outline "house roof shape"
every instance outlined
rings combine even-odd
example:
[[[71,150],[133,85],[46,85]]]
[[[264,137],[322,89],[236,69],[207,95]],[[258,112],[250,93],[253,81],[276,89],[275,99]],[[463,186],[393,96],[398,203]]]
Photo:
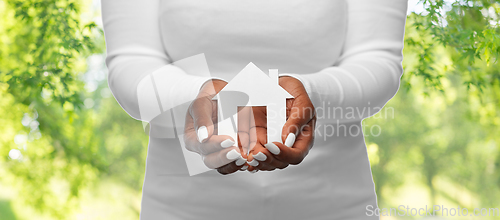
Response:
[[[277,71],[274,77],[272,73],[270,77],[265,73],[254,64],[251,61],[247,66],[236,75],[220,92],[239,92],[248,95],[248,106],[266,106],[279,100],[290,98],[295,98],[290,94],[278,84],[278,78]]]

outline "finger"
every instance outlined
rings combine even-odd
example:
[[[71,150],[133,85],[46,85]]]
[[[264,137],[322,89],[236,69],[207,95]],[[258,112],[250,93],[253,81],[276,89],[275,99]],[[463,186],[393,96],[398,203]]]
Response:
[[[253,156],[251,152],[248,154],[247,161],[247,165],[249,166],[247,170],[248,171],[252,173],[258,172],[256,171],[259,169],[255,168],[259,165],[259,161],[255,160],[255,158],[253,158]]]
[[[261,140],[260,143],[265,143],[267,139],[267,129],[266,108],[264,107],[252,107],[251,110],[250,131],[249,129],[249,147],[248,152],[251,152],[254,146]]]
[[[213,126],[214,115],[216,119],[216,111],[214,112],[213,110],[216,106],[212,100],[212,96],[207,95],[205,96],[201,96],[194,100],[191,105],[189,109],[189,113],[192,118],[193,122],[193,128],[196,133],[197,140],[201,143],[209,139],[214,132],[214,124]]]
[[[251,118],[250,122],[249,141],[250,139],[249,148],[249,155],[247,159],[249,165],[248,172],[254,173],[258,171],[257,167],[259,162],[253,159],[250,155],[252,151],[256,146],[260,145],[266,141],[267,137],[267,130],[266,107],[251,107]]]
[[[247,158],[247,161],[252,162],[253,157],[250,157],[256,148],[257,149],[261,149],[263,145],[262,143],[266,143],[267,139],[267,129],[266,129],[262,127],[252,127],[250,131],[250,149],[249,154]],[[257,166],[258,162],[254,161],[253,163],[249,163],[249,165],[253,166]]]
[[[246,164],[242,166],[240,170],[243,171],[244,171],[248,170],[249,166],[250,165]]]
[[[275,142],[271,143],[267,143],[265,147],[269,149],[270,147],[279,149],[279,153],[273,156],[278,160],[287,163],[295,165],[300,163],[308,153],[307,151],[302,150],[302,148],[297,148],[293,147],[291,148],[279,142]]]
[[[299,133],[299,136],[293,141],[295,142],[292,147],[288,147],[287,145],[276,142],[265,144],[264,147],[270,151],[275,157],[278,160],[295,165],[300,163],[305,157],[309,151],[312,147],[314,142],[314,132],[316,120],[315,117],[305,126],[303,126],[303,130]]]
[[[242,153],[242,155],[247,155],[247,154],[249,150],[249,143],[250,139],[249,135],[250,127],[251,116],[252,112],[251,107],[240,107],[240,108],[237,114],[238,120],[238,143],[241,149]]]
[[[248,156],[247,160],[247,164],[254,168],[260,165],[260,162],[253,157],[252,153],[251,152]]]
[[[245,132],[238,132],[238,147],[239,147],[241,152],[243,156],[247,156],[249,147],[250,145],[250,140],[249,133]]]
[[[260,145],[261,146],[256,146],[253,151],[249,156],[258,161],[260,163],[255,167],[260,170],[265,170],[269,171],[277,168],[279,169],[283,169],[285,168],[290,164],[276,159],[274,155],[267,150],[264,146]]]
[[[203,157],[203,160],[205,164],[208,168],[215,169],[230,163],[239,159],[241,156],[239,149],[239,148],[235,147],[231,147],[220,151],[209,154]]]
[[[314,117],[310,122],[304,126],[302,126],[302,129],[299,134],[296,138],[292,148],[297,149],[300,151],[305,152],[306,155],[308,152],[312,147],[314,143],[314,135],[316,120]]]
[[[217,170],[220,174],[225,175],[230,174],[242,169],[243,165],[237,165],[235,160],[235,162],[230,163],[221,167],[217,168]]]
[[[283,162],[275,159],[274,155],[271,154],[264,146],[267,140],[267,129],[259,127],[255,127],[256,138],[252,141],[256,143],[252,148],[247,159],[249,165],[256,169],[261,170],[273,170],[276,168],[284,168],[288,166],[288,163]]]
[[[248,167],[247,171],[251,173],[255,173],[258,172],[258,169],[252,166],[248,166]]]
[[[250,124],[252,128],[253,127],[255,126],[260,127],[267,127],[267,111],[265,106],[258,106],[254,107],[251,107],[251,113],[253,117],[250,119],[252,119]]]
[[[195,152],[195,149],[191,147],[194,147],[196,142],[199,143],[193,123],[193,119],[191,115],[190,114],[186,114],[185,126],[184,131],[184,141],[187,149],[191,151]]]
[[[194,128],[193,119],[190,114],[186,114],[186,125],[184,133],[184,140],[186,149],[190,151],[195,152],[201,155],[206,155],[223,149],[235,145],[233,140],[230,136],[220,135],[221,136],[215,135],[211,136],[208,140],[202,143],[199,142],[196,130]]]
[[[189,138],[185,138],[186,144],[186,149],[197,153],[201,155],[207,155],[212,153],[217,152],[230,147],[236,146],[235,142],[230,136],[224,135],[213,135],[206,141],[202,143],[198,142],[196,138],[193,138],[193,135],[190,135]]]
[[[294,134],[296,138],[300,134],[297,134],[301,131],[303,126],[307,125],[315,116],[315,112],[313,106],[308,98],[303,98],[299,97],[289,101],[291,106],[289,111],[288,118],[282,130],[282,140],[285,144],[288,137],[289,142],[288,142],[287,146],[291,147],[290,142],[293,146],[293,141],[289,141],[294,138],[293,136],[289,137],[290,134]]]

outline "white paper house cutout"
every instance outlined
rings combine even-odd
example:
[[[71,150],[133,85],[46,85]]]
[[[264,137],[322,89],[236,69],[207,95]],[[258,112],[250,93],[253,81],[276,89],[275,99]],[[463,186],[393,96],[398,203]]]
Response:
[[[226,135],[230,136],[237,141],[237,130],[238,120],[237,113],[238,107],[249,106],[267,106],[267,142],[282,142],[281,136],[282,128],[286,121],[286,98],[295,98],[280,86],[278,80],[278,69],[269,69],[269,76],[252,63],[250,63],[239,73],[217,94],[216,98],[218,101],[218,135]]]
[[[237,120],[236,111],[239,106],[267,106],[267,112],[272,111],[276,113],[277,117],[268,117],[268,141],[276,142],[281,142],[281,131],[286,119],[286,98],[294,98],[278,85],[278,70],[270,70],[269,76],[263,72],[251,62],[218,94],[219,100],[218,105],[220,110],[223,104],[229,111],[219,112],[219,130],[218,134],[230,135],[234,140],[237,140],[237,136],[230,118],[223,120],[223,116],[232,117],[237,126]],[[172,103],[168,96],[164,95],[168,93],[162,83],[170,80],[161,68],[141,80],[137,88],[138,101],[141,118],[144,127],[155,117],[157,126],[149,133],[152,137],[161,138],[178,138],[190,177],[191,176],[203,173],[211,170],[204,163],[199,154],[187,150],[184,141],[185,117],[192,100],[185,100],[185,103]],[[206,59],[203,53],[195,56],[189,57],[172,63],[183,70],[188,74],[206,77],[211,77]],[[272,130],[279,131],[273,134]],[[226,96],[225,93],[233,95]]]

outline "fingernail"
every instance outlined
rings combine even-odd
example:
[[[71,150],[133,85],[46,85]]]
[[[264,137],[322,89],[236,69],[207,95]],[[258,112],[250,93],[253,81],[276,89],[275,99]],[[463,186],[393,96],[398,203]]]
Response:
[[[269,151],[275,155],[278,155],[280,152],[279,146],[278,148],[274,143],[268,143],[264,145]]]
[[[248,165],[244,165],[246,166],[243,166],[240,170],[244,171],[248,169]]]
[[[267,158],[267,156],[261,152],[260,152],[252,157],[259,161],[265,161]]]
[[[199,128],[197,134],[199,142],[202,143],[202,141],[204,141],[207,137],[208,139],[208,131],[206,127],[204,126],[203,126]]]
[[[252,173],[256,173],[258,171],[256,170],[253,170],[248,172]]]
[[[240,157],[240,153],[239,153],[234,149],[230,151],[226,154],[227,159],[228,159],[232,161]]]
[[[227,139],[222,142],[221,143],[221,147],[223,148],[227,148],[232,146],[236,143],[230,139]]]
[[[259,165],[259,162],[257,160],[253,159],[252,161],[248,162],[248,164],[255,167]]]
[[[243,158],[240,154],[240,158],[235,162],[237,166],[240,166],[247,162],[245,158]]]
[[[285,141],[285,145],[288,147],[292,147],[295,141],[296,136],[295,135],[294,133],[290,133],[287,137]]]

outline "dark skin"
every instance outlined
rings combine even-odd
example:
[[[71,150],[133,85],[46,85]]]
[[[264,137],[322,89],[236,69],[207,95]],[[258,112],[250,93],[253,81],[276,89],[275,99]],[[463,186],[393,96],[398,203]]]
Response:
[[[210,168],[215,169],[231,163],[235,165],[234,160],[229,160],[226,156],[228,152],[234,149],[239,153],[239,149],[235,143],[233,147],[223,148],[220,144],[226,140],[231,140],[234,144],[234,140],[230,137],[225,135],[213,135],[217,133],[217,106],[216,101],[211,99],[228,83],[220,80],[213,80],[205,83],[202,87],[196,99],[191,104],[189,108],[186,117],[184,139],[187,149],[200,154],[203,158],[205,165]],[[199,140],[198,135],[198,130],[205,125],[207,132],[207,136],[204,140]],[[244,165],[241,165],[240,168]]]
[[[238,117],[238,150],[244,158],[248,161],[254,160],[254,156],[261,152],[264,154],[266,159],[262,161],[256,160],[260,163],[254,167],[247,164],[237,165],[234,161],[217,167],[218,172],[224,175],[236,172],[246,165],[248,165],[248,171],[271,171],[277,169],[283,169],[290,165],[295,165],[300,164],[307,155],[313,145],[316,120],[314,106],[309,98],[303,85],[300,81],[292,77],[285,76],[279,78],[279,84],[295,98],[287,100],[286,104],[287,112],[287,120],[282,130],[282,142],[273,142],[279,149],[279,153],[274,154],[265,146],[267,143],[267,130],[266,107],[246,107],[239,110]],[[227,83],[220,80],[212,80],[204,84],[200,92],[199,98],[192,103],[186,122],[186,142],[194,143],[199,150],[209,154],[214,154],[224,155],[230,150],[219,148],[216,144],[230,137],[226,136],[212,135],[216,129],[216,103],[210,99],[223,88]],[[204,142],[212,144],[199,145],[193,141],[196,136],[195,128],[199,128],[202,124],[208,128],[209,138]],[[288,147],[283,144],[290,133],[295,134],[296,138],[292,146]],[[245,153],[249,150],[248,155]]]

